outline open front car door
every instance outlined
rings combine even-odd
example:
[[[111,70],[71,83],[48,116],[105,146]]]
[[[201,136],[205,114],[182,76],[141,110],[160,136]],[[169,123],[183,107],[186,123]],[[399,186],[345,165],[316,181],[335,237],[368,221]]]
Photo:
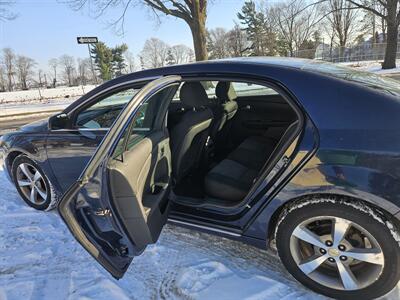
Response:
[[[168,76],[153,81],[145,86],[124,108],[103,140],[78,180],[70,188],[62,198],[58,206],[59,213],[71,232],[81,245],[108,271],[116,278],[122,278],[134,256],[141,254],[147,245],[156,242],[167,219],[169,206],[168,199],[171,177],[171,156],[168,132],[166,126],[166,116],[169,103],[178,88],[181,78],[177,76]]]

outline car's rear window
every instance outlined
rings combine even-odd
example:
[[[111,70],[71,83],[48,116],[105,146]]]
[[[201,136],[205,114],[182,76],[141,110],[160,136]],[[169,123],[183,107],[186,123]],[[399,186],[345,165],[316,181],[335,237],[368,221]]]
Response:
[[[355,82],[369,88],[397,96],[400,96],[400,82],[390,78],[380,75],[364,71],[355,70],[352,68],[340,65],[323,62],[313,62],[303,66],[302,69],[328,75],[337,78]]]

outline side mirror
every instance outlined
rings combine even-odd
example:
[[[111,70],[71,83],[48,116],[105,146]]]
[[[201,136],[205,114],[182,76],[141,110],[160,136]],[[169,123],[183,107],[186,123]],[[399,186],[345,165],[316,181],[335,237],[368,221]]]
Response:
[[[68,127],[70,119],[69,119],[68,115],[64,113],[60,113],[49,118],[49,129],[54,130],[65,129]]]

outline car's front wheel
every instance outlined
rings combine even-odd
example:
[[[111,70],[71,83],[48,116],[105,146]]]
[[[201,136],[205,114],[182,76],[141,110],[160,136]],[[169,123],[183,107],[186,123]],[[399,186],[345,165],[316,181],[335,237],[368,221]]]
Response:
[[[13,180],[18,192],[24,201],[30,206],[38,210],[50,210],[54,205],[56,197],[51,184],[45,174],[37,164],[37,163],[24,155],[20,155],[14,159],[11,170]]]
[[[276,242],[279,255],[283,263],[292,275],[303,284],[317,292],[333,298],[346,299],[370,299],[384,295],[394,288],[400,278],[400,262],[399,233],[391,221],[385,218],[383,214],[359,202],[330,199],[310,199],[296,204],[286,209],[279,220],[276,235]]]

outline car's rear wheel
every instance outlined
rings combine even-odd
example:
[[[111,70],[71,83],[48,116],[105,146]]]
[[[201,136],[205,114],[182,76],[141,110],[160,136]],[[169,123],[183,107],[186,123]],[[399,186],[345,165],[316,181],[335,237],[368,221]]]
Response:
[[[19,155],[13,162],[12,167],[12,178],[19,194],[28,205],[38,210],[48,210],[52,208],[55,197],[51,184],[42,170],[34,161],[23,155]]]
[[[303,284],[317,292],[333,298],[346,299],[367,299],[374,298],[384,295],[394,288],[400,278],[400,251],[398,239],[398,231],[390,220],[386,219],[384,215],[361,203],[329,199],[314,199],[308,201],[296,203],[284,211],[279,221],[276,236],[277,249],[283,263],[292,275]]]

